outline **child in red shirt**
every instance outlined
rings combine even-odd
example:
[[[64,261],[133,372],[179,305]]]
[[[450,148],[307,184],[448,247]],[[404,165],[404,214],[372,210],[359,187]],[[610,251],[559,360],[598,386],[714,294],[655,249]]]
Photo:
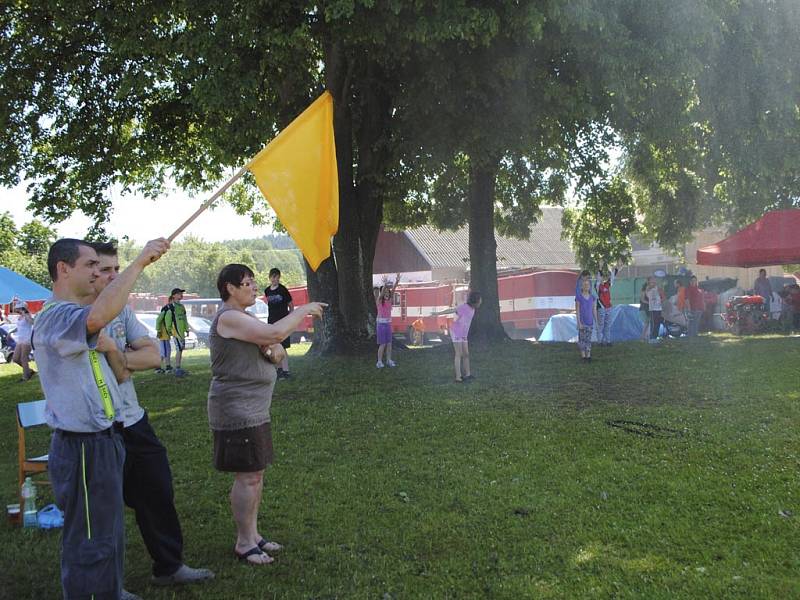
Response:
[[[617,270],[616,268],[610,272],[608,276],[604,277],[602,271],[598,271],[597,281],[600,283],[597,286],[597,329],[599,342],[601,346],[611,346],[611,338],[610,334],[612,302],[611,299],[611,290]]]

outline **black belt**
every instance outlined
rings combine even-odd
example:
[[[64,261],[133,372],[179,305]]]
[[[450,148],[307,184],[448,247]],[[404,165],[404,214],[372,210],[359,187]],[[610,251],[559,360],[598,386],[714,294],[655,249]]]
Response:
[[[57,429],[54,431],[64,437],[85,438],[89,438],[111,436],[115,433],[121,433],[124,428],[124,424],[118,421],[113,423],[113,426],[98,432],[77,432]]]

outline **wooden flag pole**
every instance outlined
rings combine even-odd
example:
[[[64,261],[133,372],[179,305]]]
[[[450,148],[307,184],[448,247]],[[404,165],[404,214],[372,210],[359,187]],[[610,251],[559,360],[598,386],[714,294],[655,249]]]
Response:
[[[194,220],[214,203],[227,189],[247,172],[249,163],[242,167],[218,190],[205,202],[200,207],[197,211],[193,214],[182,224],[167,238],[170,243],[188,227]]]

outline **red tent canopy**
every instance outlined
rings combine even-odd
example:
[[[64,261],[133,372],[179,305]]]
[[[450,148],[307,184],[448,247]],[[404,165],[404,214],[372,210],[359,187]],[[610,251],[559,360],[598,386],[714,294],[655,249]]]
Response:
[[[800,263],[800,209],[790,209],[769,212],[757,221],[719,242],[697,250],[697,263],[701,265],[717,266],[749,267]]]

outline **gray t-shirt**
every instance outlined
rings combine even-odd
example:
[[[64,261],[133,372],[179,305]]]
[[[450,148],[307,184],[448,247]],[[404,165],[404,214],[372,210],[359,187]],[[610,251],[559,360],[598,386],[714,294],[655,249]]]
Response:
[[[93,432],[105,430],[113,424],[105,413],[101,396],[94,378],[88,352],[96,347],[98,335],[87,336],[87,320],[91,307],[65,301],[47,302],[45,309],[36,316],[33,332],[33,343],[40,380],[47,401],[45,415],[49,427],[78,432]],[[121,409],[121,394],[115,377],[103,354],[98,353],[102,374],[111,396],[115,412]]]
[[[763,278],[758,277],[754,283],[754,293],[763,297],[768,301],[771,299],[772,291],[771,284],[768,278]]]
[[[135,341],[150,336],[147,328],[138,320],[130,307],[126,306],[121,313],[108,324],[105,329],[106,334],[114,340],[120,352],[124,352],[127,346]],[[116,421],[123,421],[125,427],[135,424],[143,417],[144,411],[139,404],[132,378],[118,385],[123,399],[121,401],[122,407],[116,417]]]

